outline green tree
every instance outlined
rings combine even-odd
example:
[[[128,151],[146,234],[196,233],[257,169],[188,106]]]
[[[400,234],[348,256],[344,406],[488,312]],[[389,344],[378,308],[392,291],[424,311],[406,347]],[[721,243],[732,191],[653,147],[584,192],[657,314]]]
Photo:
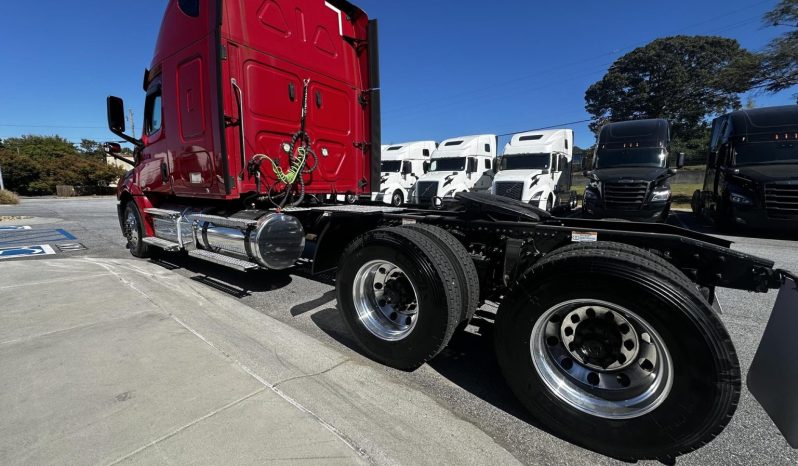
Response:
[[[736,40],[709,36],[676,36],[658,39],[625,55],[614,62],[604,77],[586,91],[586,109],[593,117],[592,130],[597,131],[605,122],[647,118],[665,118],[673,122],[673,138],[684,141],[702,137],[706,129],[707,117],[741,107],[739,94],[751,89],[760,67],[760,60],[758,56],[742,48]]]
[[[82,139],[79,145],[79,152],[89,157],[99,161],[106,161],[106,155],[102,143],[93,140],[87,139]]]
[[[73,144],[67,140],[59,136],[49,136],[26,135],[19,137],[6,139],[5,142],[6,149],[19,152],[36,159],[61,156],[69,154],[76,154],[77,152]]]
[[[107,186],[124,174],[124,170],[108,165],[103,157],[99,159],[97,151],[101,146],[96,142],[85,140],[86,144],[81,143],[81,150],[76,149],[70,142],[57,136],[23,136],[19,138],[10,138],[5,141],[6,147],[0,150],[0,163],[3,167],[5,181],[9,189],[25,195],[41,195],[54,193],[57,185],[92,186]]]
[[[769,92],[777,92],[788,89],[798,84],[798,0],[781,0],[774,8],[765,15],[764,21],[767,26],[785,26],[789,28],[785,33],[771,41],[763,53],[763,57],[759,85]]]

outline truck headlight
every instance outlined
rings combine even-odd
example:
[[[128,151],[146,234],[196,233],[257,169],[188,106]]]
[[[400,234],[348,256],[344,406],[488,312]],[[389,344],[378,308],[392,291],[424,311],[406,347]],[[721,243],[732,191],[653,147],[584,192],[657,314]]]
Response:
[[[750,198],[744,195],[737,193],[732,192],[730,195],[730,199],[732,203],[740,205],[753,205],[754,203]]]
[[[601,182],[597,180],[593,179],[590,179],[588,182],[587,186],[588,188],[592,188],[598,190],[600,189],[600,186]]]
[[[453,197],[455,190],[456,189],[452,189],[447,192],[442,196],[440,197],[444,198],[452,196]]]
[[[539,191],[534,194],[533,195],[530,200],[533,201],[539,201],[543,194],[543,191]]]
[[[659,202],[668,201],[671,197],[671,191],[668,187],[667,189],[659,189],[654,191],[652,195],[651,202]]]

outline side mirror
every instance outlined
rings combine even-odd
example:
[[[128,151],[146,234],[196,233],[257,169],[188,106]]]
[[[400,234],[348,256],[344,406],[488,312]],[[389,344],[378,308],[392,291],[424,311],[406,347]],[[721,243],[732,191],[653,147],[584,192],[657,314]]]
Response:
[[[467,174],[472,174],[476,172],[477,168],[477,160],[473,158],[469,158],[468,160],[467,169]]]
[[[125,134],[125,114],[124,103],[121,98],[114,96],[109,96],[107,99],[107,115],[108,125],[111,132],[128,142],[140,148],[143,147],[143,142],[140,140]]]
[[[498,173],[499,169],[499,164],[495,162],[492,165],[492,171],[494,175]]]
[[[110,143],[104,143],[104,150],[108,153],[113,155],[117,155],[121,153],[121,145],[117,143],[108,142]]]
[[[109,129],[115,134],[122,133],[124,134],[126,129],[125,124],[125,114],[124,103],[121,98],[114,96],[109,96],[107,99],[107,117]]]
[[[431,162],[427,161],[426,160],[423,164],[423,170],[425,174],[429,172],[431,166]]]
[[[678,169],[682,169],[685,165],[685,161],[686,157],[684,153],[679,153],[677,157],[677,162],[676,164]]]

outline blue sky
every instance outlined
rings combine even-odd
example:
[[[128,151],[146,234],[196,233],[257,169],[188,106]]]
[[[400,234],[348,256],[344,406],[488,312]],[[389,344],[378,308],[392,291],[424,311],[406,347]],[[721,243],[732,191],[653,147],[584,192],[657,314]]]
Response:
[[[361,0],[355,2],[380,20],[384,142],[399,142],[421,139],[441,139],[475,133],[503,133],[581,120],[589,117],[584,110],[584,90],[602,77],[609,65],[619,56],[658,37],[680,34],[720,35],[737,39],[749,50],[759,50],[781,30],[762,27],[761,16],[778,2],[774,0],[672,0],[666,3],[631,0],[594,1],[444,0]],[[109,1],[105,0],[42,0],[26,2],[4,2],[0,41],[0,138],[29,134],[58,134],[76,142],[85,137],[100,140],[115,139],[105,128],[105,97],[110,94],[120,95],[135,112],[137,132],[141,125],[143,93],[141,86],[142,73],[150,60],[166,0]],[[753,95],[758,106],[794,103],[793,90],[776,95]],[[585,124],[575,125],[578,146],[591,146],[594,137]]]

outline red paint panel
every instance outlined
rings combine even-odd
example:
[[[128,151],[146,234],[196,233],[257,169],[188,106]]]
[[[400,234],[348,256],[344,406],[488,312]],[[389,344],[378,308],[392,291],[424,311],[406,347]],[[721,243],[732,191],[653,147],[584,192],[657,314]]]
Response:
[[[201,139],[205,133],[205,122],[206,114],[204,97],[208,91],[204,84],[203,75],[204,71],[202,57],[196,57],[178,66],[178,84],[177,91],[179,95],[179,117],[182,140],[186,142]]]
[[[287,168],[287,154],[281,149],[299,129],[304,80],[310,80],[306,129],[318,159],[318,168],[314,173],[305,177],[306,191],[310,193],[365,193],[362,182],[370,177],[370,155],[360,145],[369,140],[369,106],[360,104],[361,95],[368,87],[368,52],[364,49],[357,50],[357,42],[366,40],[367,18],[362,14],[357,15],[354,25],[346,16],[325,5],[324,0],[227,0],[225,6],[223,42],[229,50],[224,79],[229,89],[231,79],[235,79],[244,92],[244,116],[247,162],[256,154],[265,154]],[[226,131],[227,141],[235,174],[241,172],[240,139],[236,131]],[[268,162],[261,167],[262,192],[277,181]],[[239,192],[251,192],[257,189],[253,178],[246,176],[237,182]],[[225,90],[225,109],[237,116],[234,94]],[[234,145],[237,156],[232,156]]]

